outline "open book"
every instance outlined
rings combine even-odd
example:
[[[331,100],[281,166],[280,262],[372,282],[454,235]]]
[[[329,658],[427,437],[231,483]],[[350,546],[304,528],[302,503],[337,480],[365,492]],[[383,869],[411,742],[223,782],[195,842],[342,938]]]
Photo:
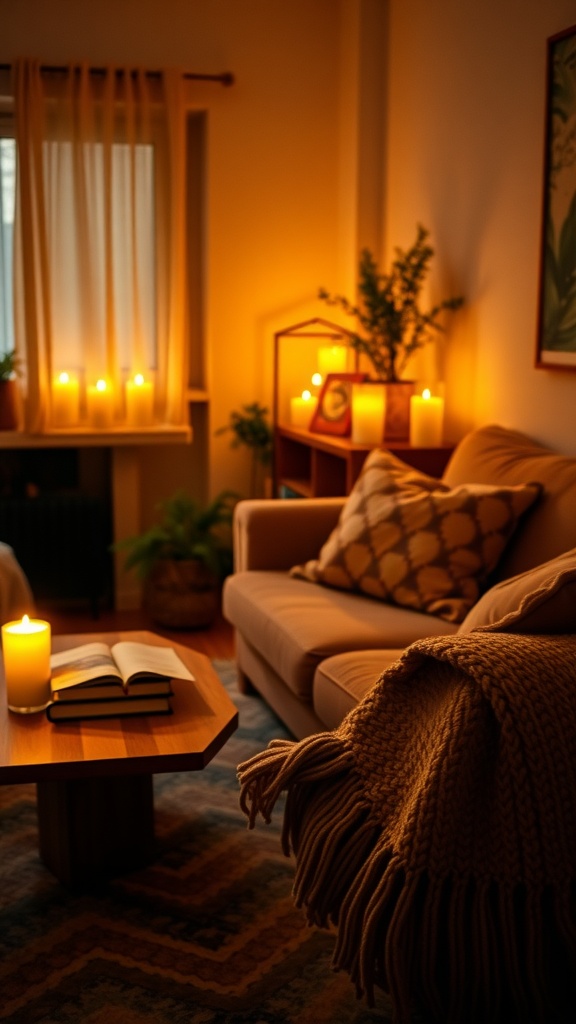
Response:
[[[131,641],[121,641],[111,647],[102,642],[94,642],[51,655],[51,704],[46,711],[51,720],[67,717],[101,717],[105,714],[156,713],[170,710],[168,698],[172,693],[171,680],[178,679],[193,681],[193,676],[173,649]],[[98,705],[105,701],[110,710]]]

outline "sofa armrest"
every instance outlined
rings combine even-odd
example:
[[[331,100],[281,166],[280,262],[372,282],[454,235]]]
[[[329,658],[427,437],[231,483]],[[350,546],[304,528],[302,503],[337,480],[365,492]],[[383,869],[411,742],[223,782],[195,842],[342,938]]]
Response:
[[[257,570],[287,570],[295,565],[317,556],[321,547],[336,524],[341,510],[346,500],[344,497],[331,498],[291,499],[245,499],[237,504],[234,514],[234,571]]]

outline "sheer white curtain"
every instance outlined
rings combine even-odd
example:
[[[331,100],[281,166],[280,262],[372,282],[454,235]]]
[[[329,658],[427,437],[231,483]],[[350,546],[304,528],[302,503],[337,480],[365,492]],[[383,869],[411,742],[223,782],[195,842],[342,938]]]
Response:
[[[18,161],[15,230],[15,342],[25,368],[25,429],[38,433],[57,424],[56,377],[64,371],[79,381],[80,421],[90,423],[89,394],[98,380],[106,381],[111,410],[111,426],[126,424],[126,381],[139,374],[151,385],[154,422],[179,426],[185,422],[185,390],[188,368],[185,287],[185,114],[181,75],[174,71],[151,75],[139,70],[110,67],[95,71],[82,64],[47,72],[35,61],[19,60],[15,67],[15,114]]]

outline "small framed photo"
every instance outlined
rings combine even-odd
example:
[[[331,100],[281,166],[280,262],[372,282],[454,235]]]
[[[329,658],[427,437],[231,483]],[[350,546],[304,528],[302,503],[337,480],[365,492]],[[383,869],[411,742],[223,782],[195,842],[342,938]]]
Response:
[[[576,127],[576,25],[547,39],[546,121],[545,130],[544,181],[537,347],[535,365],[539,368],[576,371],[576,149],[574,144]]]
[[[352,387],[353,383],[359,383],[366,379],[366,374],[357,372],[348,373],[332,373],[327,375],[320,394],[317,406],[310,424],[310,431],[316,433],[324,433],[344,437],[348,436],[351,431],[351,415]]]

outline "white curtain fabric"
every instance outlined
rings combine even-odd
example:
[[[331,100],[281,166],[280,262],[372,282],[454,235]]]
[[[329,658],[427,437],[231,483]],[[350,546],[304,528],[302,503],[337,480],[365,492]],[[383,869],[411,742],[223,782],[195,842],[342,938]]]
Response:
[[[185,270],[186,251],[185,152],[185,110],[181,75],[173,70],[152,75],[140,70],[109,67],[96,72],[83,63],[48,72],[33,60],[19,60],[15,66],[15,113],[18,160],[15,226],[15,341],[25,369],[25,430],[37,434],[55,425],[55,378],[62,370],[79,377],[81,422],[90,422],[85,394],[100,379],[106,380],[113,399],[113,426],[126,424],[125,382],[138,373],[153,384],[154,422],[179,426],[186,421],[185,389],[188,375]]]

